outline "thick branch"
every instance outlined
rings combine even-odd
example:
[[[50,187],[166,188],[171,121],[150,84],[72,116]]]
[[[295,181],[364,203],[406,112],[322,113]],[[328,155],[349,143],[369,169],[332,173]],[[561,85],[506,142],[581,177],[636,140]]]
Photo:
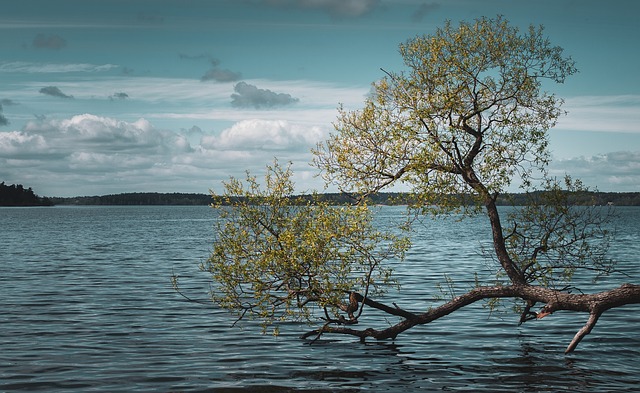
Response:
[[[525,285],[520,285],[485,287],[478,287],[468,292],[422,314],[414,314],[400,309],[386,306],[366,298],[365,303],[373,307],[397,316],[401,316],[405,319],[390,327],[379,330],[371,328],[360,330],[342,326],[327,326],[307,333],[302,336],[304,338],[325,333],[350,335],[358,337],[362,340],[370,337],[380,340],[389,338],[393,339],[399,334],[417,325],[427,324],[450,314],[466,306],[483,299],[500,298],[520,298],[531,303],[536,302],[546,304],[537,315],[538,320],[558,310],[587,312],[591,315],[588,322],[576,335],[565,352],[569,353],[574,350],[583,337],[590,333],[602,313],[608,309],[625,305],[640,303],[640,285],[625,284],[620,287],[612,290],[593,294],[571,294],[539,286]]]

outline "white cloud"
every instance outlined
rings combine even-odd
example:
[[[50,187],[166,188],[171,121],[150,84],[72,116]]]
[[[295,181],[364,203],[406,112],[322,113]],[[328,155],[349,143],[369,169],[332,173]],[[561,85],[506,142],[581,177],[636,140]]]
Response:
[[[46,142],[44,137],[40,135],[31,135],[28,133],[20,131],[13,131],[9,132],[0,132],[0,157],[4,158],[19,157],[24,157],[41,152],[46,148]]]
[[[143,156],[115,154],[110,154],[95,152],[80,151],[71,153],[67,159],[69,169],[73,170],[75,173],[84,172],[94,173],[95,172],[107,173],[112,172],[118,172],[123,169],[144,168],[153,165],[153,161],[149,157]]]
[[[336,108],[341,102],[349,107],[360,106],[370,86],[348,86],[303,80],[291,81],[247,80],[252,84],[274,91],[285,91],[302,100],[295,107],[275,108],[271,110],[236,109],[231,106],[232,84],[204,84],[196,79],[115,76],[86,79],[44,80],[13,84],[5,95],[18,102],[35,102],[33,97],[42,86],[51,84],[74,96],[75,100],[53,100],[42,95],[40,99],[47,109],[46,116],[33,121],[34,106],[14,107],[24,112],[11,114],[12,126],[21,128],[11,133],[0,133],[0,173],[5,181],[33,185],[42,196],[69,196],[141,191],[176,192],[206,192],[210,188],[220,190],[220,183],[232,176],[243,178],[245,169],[259,176],[274,158],[293,162],[295,171],[302,174],[315,170],[309,166],[312,146],[325,137],[336,117]],[[322,189],[322,180],[305,175],[299,178],[299,189]],[[125,90],[129,99],[109,101],[106,97]],[[91,113],[114,113],[109,116],[99,116]]]
[[[28,180],[37,185],[39,194],[51,196],[68,196],[140,191],[177,192],[206,192],[210,188],[219,190],[221,182],[231,176],[243,178],[245,169],[260,176],[266,164],[271,163],[276,156],[283,161],[291,161],[306,171],[311,158],[310,148],[325,135],[319,127],[297,124],[282,120],[244,120],[215,135],[204,135],[199,144],[191,144],[188,139],[201,135],[186,135],[181,131],[160,130],[145,118],[130,122],[89,114],[84,114],[62,119],[47,119],[28,122],[21,131],[0,132],[0,173],[5,181],[23,184]],[[308,183],[300,186],[308,189],[310,181],[302,179]]]
[[[165,144],[168,133],[155,129],[146,119],[140,119],[134,122],[121,121],[111,118],[98,116],[90,114],[75,115],[68,119],[51,119],[43,121],[29,121],[24,128],[25,132],[32,135],[39,135],[45,138],[50,146],[54,147],[59,151],[74,151],[78,149],[96,149],[112,151],[135,151],[161,149]]]
[[[239,122],[235,124],[230,128],[225,130],[218,136],[204,136],[201,143],[203,147],[218,150],[267,150],[308,149],[312,147],[325,136],[320,127],[306,127],[289,123],[283,120],[267,120],[253,119]]]

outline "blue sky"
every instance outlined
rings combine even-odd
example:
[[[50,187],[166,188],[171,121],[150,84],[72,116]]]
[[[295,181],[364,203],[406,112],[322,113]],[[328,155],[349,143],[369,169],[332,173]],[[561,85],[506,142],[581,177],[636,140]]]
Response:
[[[640,2],[632,0],[538,0],[267,0],[22,0],[5,3],[0,18],[0,182],[25,184],[44,196],[97,195],[126,192],[221,192],[220,182],[249,170],[258,175],[275,158],[292,162],[299,190],[322,189],[323,185],[312,166],[310,149],[330,134],[338,105],[358,109],[374,81],[384,76],[380,68],[398,72],[403,69],[397,45],[419,34],[429,34],[446,20],[455,22],[502,14],[516,26],[544,25],[551,41],[575,59],[580,72],[552,90],[565,99],[568,113],[551,132],[552,173],[562,176],[566,171],[603,191],[640,191],[640,52],[638,48]]]

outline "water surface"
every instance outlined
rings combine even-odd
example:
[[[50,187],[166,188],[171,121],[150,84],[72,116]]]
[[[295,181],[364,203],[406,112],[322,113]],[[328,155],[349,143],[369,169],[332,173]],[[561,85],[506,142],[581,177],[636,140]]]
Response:
[[[490,315],[479,303],[426,326],[416,327],[392,341],[360,343],[354,338],[325,337],[311,346],[296,337],[309,327],[296,324],[284,325],[279,337],[260,334],[260,328],[247,321],[232,329],[233,319],[215,307],[186,301],[171,289],[171,273],[179,273],[184,292],[197,300],[207,300],[208,278],[196,268],[209,255],[215,212],[205,206],[88,207],[0,208],[0,302],[0,391],[201,392],[289,391],[342,392],[366,390],[397,392],[401,391],[548,392],[566,391],[587,392],[632,391],[640,384],[640,306],[628,306],[605,313],[594,330],[570,356],[562,352],[588,316],[562,312],[518,327],[515,314]],[[478,250],[490,237],[483,217],[469,221],[426,221],[416,228],[415,245],[397,272],[404,287],[389,300],[418,312],[434,305],[435,283],[442,280],[445,273],[456,280],[455,291],[463,290],[474,281],[473,271],[489,276]],[[640,283],[640,208],[621,208],[612,254],[631,277],[617,275],[606,279],[598,288],[612,288],[624,282]],[[382,208],[380,222],[388,222],[403,211],[398,208]]]

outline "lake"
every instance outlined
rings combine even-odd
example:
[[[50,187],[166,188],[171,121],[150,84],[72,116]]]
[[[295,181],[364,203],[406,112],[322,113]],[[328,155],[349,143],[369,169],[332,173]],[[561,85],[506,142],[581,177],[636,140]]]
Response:
[[[355,338],[326,336],[312,345],[298,338],[309,326],[291,323],[283,326],[279,337],[260,334],[260,327],[248,321],[232,328],[233,318],[211,304],[190,303],[172,290],[170,277],[178,273],[184,293],[197,300],[207,300],[209,288],[208,276],[197,268],[211,250],[215,211],[205,206],[82,206],[43,208],[0,208],[0,310],[0,391],[157,392],[355,392],[363,390],[392,392],[427,391],[519,392],[604,392],[637,390],[640,383],[640,306],[628,306],[606,312],[592,333],[585,338],[574,353],[564,356],[564,350],[588,315],[561,311],[544,319],[517,326],[518,315],[505,313],[491,314],[478,303],[431,324],[417,327],[391,341],[361,343]],[[477,249],[490,243],[488,225],[483,216],[460,222],[452,219],[422,222],[415,229],[415,245],[397,271],[402,288],[383,300],[420,312],[435,304],[436,282],[444,282],[444,273],[456,281],[453,290],[462,291],[472,284],[476,270],[485,278],[487,269]],[[629,276],[613,275],[597,285],[598,289],[612,288],[625,282],[640,283],[640,208],[618,207],[617,231],[611,254]],[[383,207],[379,213],[380,223],[387,223],[402,214],[402,207]]]

